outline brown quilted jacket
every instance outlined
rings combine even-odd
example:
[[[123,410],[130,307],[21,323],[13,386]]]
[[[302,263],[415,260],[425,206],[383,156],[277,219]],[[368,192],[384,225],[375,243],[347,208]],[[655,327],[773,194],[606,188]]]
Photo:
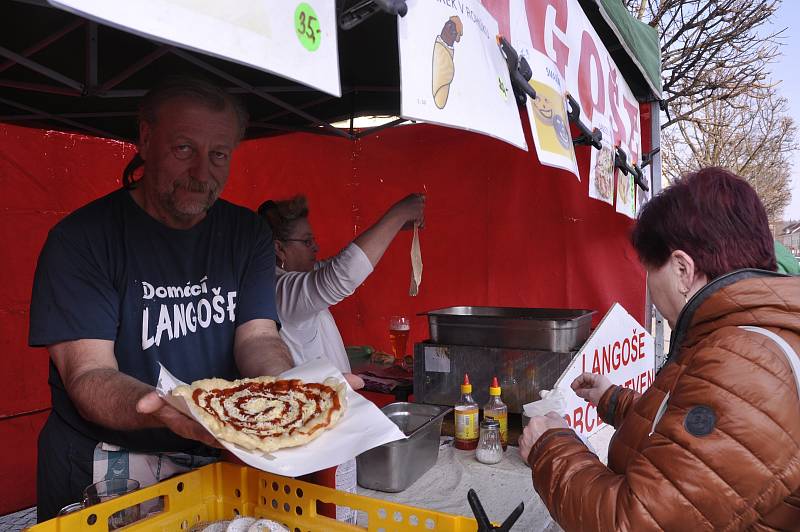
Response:
[[[602,418],[618,428],[609,446],[608,468],[589,452],[571,430],[553,429],[540,436],[529,456],[535,487],[554,519],[567,531],[611,530],[800,530],[800,403],[791,367],[777,344],[765,336],[738,328],[747,325],[761,326],[779,335],[800,354],[800,279],[754,270],[741,270],[714,280],[691,299],[680,315],[673,335],[669,360],[644,395],[614,386],[604,394],[597,409]],[[663,416],[653,424],[668,392],[669,396]]]

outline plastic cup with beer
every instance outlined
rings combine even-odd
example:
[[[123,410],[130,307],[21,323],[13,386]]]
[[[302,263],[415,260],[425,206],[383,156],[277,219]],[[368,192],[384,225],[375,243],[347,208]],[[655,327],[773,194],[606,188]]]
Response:
[[[404,358],[406,354],[408,339],[410,331],[410,318],[403,316],[391,316],[389,326],[389,335],[391,346],[396,364],[403,364]]]

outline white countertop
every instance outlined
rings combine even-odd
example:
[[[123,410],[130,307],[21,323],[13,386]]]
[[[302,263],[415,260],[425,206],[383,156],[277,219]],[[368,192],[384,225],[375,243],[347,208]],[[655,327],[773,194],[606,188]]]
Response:
[[[434,466],[407,489],[398,493],[387,493],[358,487],[358,494],[390,501],[405,505],[429,509],[451,514],[474,517],[467,501],[467,491],[471,488],[475,490],[490,520],[499,524],[523,501],[525,505],[524,511],[512,529],[523,531],[560,531],[560,527],[554,522],[533,487],[530,468],[523,462],[516,447],[509,446],[501,462],[493,465],[482,464],[475,459],[475,452],[457,450],[452,445],[452,438],[444,436],[441,440],[437,462]],[[614,429],[607,426],[589,439],[602,461],[606,461],[608,444]],[[360,513],[358,524],[366,527],[366,516]]]

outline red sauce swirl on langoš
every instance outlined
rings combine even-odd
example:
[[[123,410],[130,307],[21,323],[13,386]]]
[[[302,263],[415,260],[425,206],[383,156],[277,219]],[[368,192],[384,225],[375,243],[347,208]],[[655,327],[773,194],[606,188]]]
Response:
[[[298,432],[305,434],[311,434],[329,425],[334,411],[339,410],[341,406],[337,392],[332,388],[324,384],[312,383],[303,384],[299,379],[274,381],[270,383],[258,382],[247,382],[231,388],[207,390],[198,389],[194,391],[192,398],[197,405],[222,423],[241,431],[263,439]],[[270,403],[265,409],[247,409],[250,402],[264,400]],[[332,403],[324,420],[318,418],[325,402]],[[313,402],[313,411],[305,406]]]

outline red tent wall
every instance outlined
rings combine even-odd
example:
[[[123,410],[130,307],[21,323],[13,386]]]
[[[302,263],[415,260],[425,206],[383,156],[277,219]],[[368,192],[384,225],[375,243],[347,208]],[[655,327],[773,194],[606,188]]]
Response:
[[[312,223],[324,257],[335,253],[382,214],[389,205],[413,190],[427,193],[426,227],[421,235],[424,275],[419,297],[408,297],[410,234],[397,237],[375,272],[354,295],[333,310],[346,344],[369,344],[388,350],[387,319],[392,314],[409,314],[452,305],[486,305],[585,308],[599,310],[595,323],[615,300],[641,321],[645,299],[644,273],[626,239],[632,221],[605,204],[588,198],[587,185],[568,173],[540,166],[535,155],[480,135],[433,126],[417,125],[394,128],[356,142],[321,136],[295,134],[244,143],[237,152],[225,198],[255,209],[264,199],[304,193],[309,197]],[[0,515],[34,504],[36,437],[49,409],[46,351],[26,347],[29,298],[35,262],[49,228],[65,214],[120,185],[121,170],[134,151],[131,146],[100,139],[0,125],[0,258],[5,282],[0,285],[0,339],[4,384],[0,396]],[[424,340],[428,334],[425,318],[413,316],[412,341]],[[588,165],[588,147],[579,147],[579,164]]]

